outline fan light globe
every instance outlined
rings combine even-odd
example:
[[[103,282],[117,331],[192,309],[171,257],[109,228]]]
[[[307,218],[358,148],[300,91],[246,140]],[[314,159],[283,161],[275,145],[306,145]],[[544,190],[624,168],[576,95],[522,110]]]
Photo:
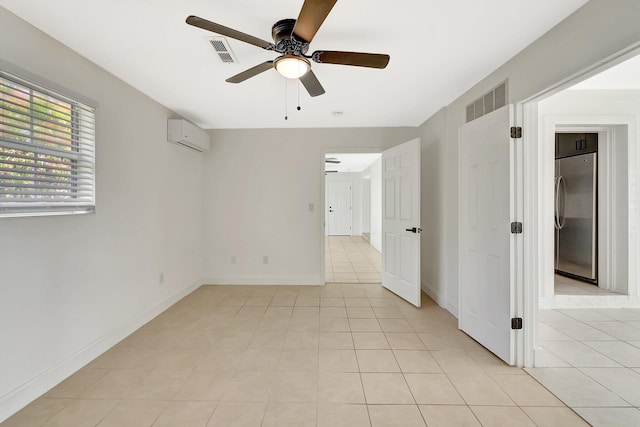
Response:
[[[310,70],[310,63],[305,58],[293,55],[285,55],[276,59],[275,64],[276,70],[283,76],[290,79],[297,79],[301,77]]]

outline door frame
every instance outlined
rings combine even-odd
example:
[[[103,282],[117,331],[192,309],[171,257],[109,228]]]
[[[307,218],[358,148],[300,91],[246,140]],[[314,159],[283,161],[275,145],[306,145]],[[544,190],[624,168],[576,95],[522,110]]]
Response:
[[[640,54],[639,44],[635,44],[562,80],[542,91],[516,104],[516,122],[522,124],[524,130],[522,150],[523,156],[523,190],[522,194],[524,231],[523,235],[522,262],[523,297],[523,314],[525,319],[522,339],[523,361],[524,367],[535,367],[537,362],[543,361],[544,354],[538,346],[538,328],[539,284],[543,282],[547,266],[544,261],[544,252],[549,247],[545,231],[548,225],[544,219],[549,207],[545,201],[551,188],[546,189],[546,175],[542,168],[544,160],[549,158],[549,152],[552,148],[541,142],[539,137],[544,128],[538,119],[538,103],[543,100],[564,90],[577,83],[602,72],[624,61]],[[637,265],[640,260],[640,248],[638,248],[638,237],[630,233],[629,256],[629,291],[631,292],[631,282],[640,278]],[[638,165],[640,147],[630,141],[629,151],[630,165],[634,160]],[[629,168],[629,189],[637,184],[637,173]],[[634,220],[630,215],[629,222]]]
[[[321,196],[320,205],[321,218],[320,225],[321,227],[320,232],[322,237],[321,241],[320,256],[320,263],[322,282],[322,286],[326,285],[326,271],[325,266],[326,260],[325,253],[326,249],[325,245],[326,239],[325,230],[327,218],[326,217],[326,196],[325,173],[325,162],[326,154],[333,153],[381,153],[384,149],[377,147],[333,147],[330,146],[326,147],[322,147],[319,159],[319,173],[321,174],[320,185]]]

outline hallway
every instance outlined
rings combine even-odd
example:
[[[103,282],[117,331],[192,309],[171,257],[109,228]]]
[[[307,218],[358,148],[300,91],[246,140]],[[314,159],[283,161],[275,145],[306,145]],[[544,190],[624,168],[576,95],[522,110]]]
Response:
[[[328,236],[325,240],[325,263],[326,283],[380,283],[381,279],[380,274],[382,270],[382,266],[381,253],[360,236]]]

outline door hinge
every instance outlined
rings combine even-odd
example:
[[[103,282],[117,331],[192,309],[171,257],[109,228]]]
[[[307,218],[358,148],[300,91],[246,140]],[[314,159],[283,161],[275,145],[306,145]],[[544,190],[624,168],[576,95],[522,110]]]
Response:
[[[519,138],[522,138],[522,127],[515,127],[515,126],[510,128],[510,137],[515,139]]]
[[[523,231],[523,226],[522,222],[512,222],[511,225],[511,233],[514,234],[521,234]]]
[[[523,319],[521,318],[512,318],[511,321],[511,329],[518,330],[524,329],[523,328]]]

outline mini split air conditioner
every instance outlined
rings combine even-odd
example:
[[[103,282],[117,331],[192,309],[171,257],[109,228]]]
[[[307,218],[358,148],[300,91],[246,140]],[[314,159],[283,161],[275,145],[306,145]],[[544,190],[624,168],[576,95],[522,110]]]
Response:
[[[169,119],[167,129],[167,139],[171,142],[180,144],[201,152],[210,150],[210,139],[208,133],[196,126],[183,119]]]

